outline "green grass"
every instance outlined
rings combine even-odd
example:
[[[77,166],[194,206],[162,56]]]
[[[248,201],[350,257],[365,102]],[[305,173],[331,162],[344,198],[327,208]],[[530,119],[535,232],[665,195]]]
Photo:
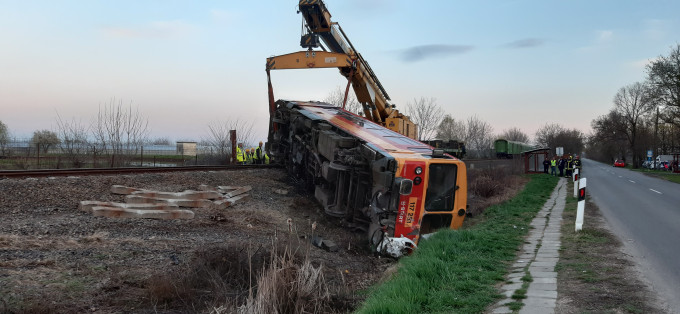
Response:
[[[680,174],[678,173],[673,173],[666,171],[655,170],[639,168],[640,169],[632,169],[632,170],[643,173],[648,175],[657,177],[676,183],[680,183]]]
[[[399,271],[391,280],[376,288],[357,312],[365,313],[481,313],[488,306],[501,297],[494,285],[502,281],[523,242],[531,221],[549,197],[557,182],[557,178],[543,175],[532,175],[524,190],[513,199],[505,203],[488,208],[482,216],[480,222],[465,230],[445,230],[438,232],[428,239],[420,241],[418,249],[410,256],[402,258]]]

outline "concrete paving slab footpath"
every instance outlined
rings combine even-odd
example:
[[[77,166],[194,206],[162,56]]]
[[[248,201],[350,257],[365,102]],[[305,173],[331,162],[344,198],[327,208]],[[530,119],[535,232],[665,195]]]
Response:
[[[532,228],[522,248],[519,257],[512,266],[511,273],[507,276],[507,281],[501,288],[501,294],[506,297],[489,308],[489,313],[504,313],[537,314],[554,313],[557,299],[557,274],[555,267],[559,259],[560,237],[560,230],[562,215],[566,202],[566,195],[567,179],[561,178],[550,197],[531,223]],[[522,307],[517,311],[513,311],[507,303],[522,303]],[[523,290],[526,286],[526,292],[517,290]],[[514,294],[518,298],[511,298]]]

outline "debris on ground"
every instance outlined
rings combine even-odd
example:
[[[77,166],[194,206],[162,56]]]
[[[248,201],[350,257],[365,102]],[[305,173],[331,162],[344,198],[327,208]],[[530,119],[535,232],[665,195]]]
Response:
[[[137,188],[114,184],[111,188],[111,193],[125,196],[126,203],[94,201],[81,201],[78,208],[82,211],[90,212],[95,216],[100,216],[114,218],[137,218],[160,219],[193,219],[195,215],[194,211],[187,209],[179,209],[179,207],[198,208],[204,208],[213,207],[217,209],[225,209],[237,203],[247,200],[250,196],[246,192],[252,190],[252,186],[223,186],[211,187],[207,185],[199,185],[199,191],[191,190],[186,190],[182,192],[169,192]]]

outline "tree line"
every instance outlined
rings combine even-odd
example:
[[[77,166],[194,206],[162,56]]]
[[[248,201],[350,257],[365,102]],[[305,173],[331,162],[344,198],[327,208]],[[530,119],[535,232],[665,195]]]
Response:
[[[637,169],[646,158],[648,149],[652,151],[654,155],[660,155],[680,152],[680,43],[670,49],[669,54],[660,56],[648,64],[645,69],[646,75],[645,80],[621,87],[613,97],[612,106],[608,113],[598,117],[590,122],[594,132],[588,139],[588,155],[592,158],[607,162],[620,158],[626,159]]]

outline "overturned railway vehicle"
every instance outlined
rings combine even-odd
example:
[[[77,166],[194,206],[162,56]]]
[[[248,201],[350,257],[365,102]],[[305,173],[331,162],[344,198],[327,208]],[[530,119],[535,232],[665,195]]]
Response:
[[[347,226],[367,233],[369,243],[375,251],[394,256],[400,256],[415,247],[421,235],[443,228],[460,228],[465,216],[467,207],[466,167],[462,161],[422,143],[388,129],[333,105],[319,102],[305,102],[278,100],[271,117],[269,139],[272,161],[284,165],[292,176],[300,180],[315,196],[327,214],[338,218]]]

